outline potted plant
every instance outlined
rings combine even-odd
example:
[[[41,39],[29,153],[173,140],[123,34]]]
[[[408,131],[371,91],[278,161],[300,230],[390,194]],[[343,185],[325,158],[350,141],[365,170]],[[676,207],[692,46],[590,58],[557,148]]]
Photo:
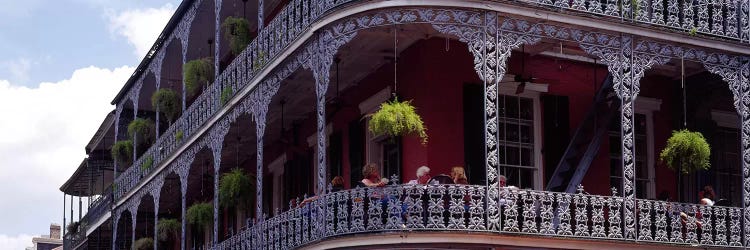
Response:
[[[146,250],[153,249],[154,242],[152,238],[148,237],[144,238],[141,238],[137,240],[133,243],[133,249],[138,250]]]
[[[128,128],[128,134],[131,140],[133,140],[134,144],[139,152],[139,154],[145,151],[153,142],[155,138],[155,127],[153,122],[149,119],[137,118],[129,123]]]
[[[111,149],[111,154],[115,161],[120,164],[124,166],[128,165],[132,162],[133,156],[133,144],[131,140],[124,140],[116,142]]]
[[[224,31],[225,37],[229,40],[230,44],[230,48],[233,54],[236,55],[240,54],[247,46],[250,41],[250,36],[249,23],[246,19],[242,18],[232,17],[230,16],[225,19],[222,24],[222,28]]]
[[[673,131],[672,136],[668,139],[667,144],[660,154],[660,160],[666,163],[669,168],[680,172],[683,174],[688,174],[700,170],[706,170],[710,168],[710,147],[703,135],[699,132],[694,132],[684,129],[677,131]]]
[[[203,235],[205,240],[205,235],[201,233],[206,232],[206,227],[212,223],[213,219],[213,207],[211,203],[205,202],[193,204],[189,207],[186,212],[186,218],[188,223],[196,227],[200,231],[193,235]]]
[[[180,238],[181,224],[178,220],[174,219],[160,219],[157,225],[157,235],[159,241],[168,243],[167,249],[172,249],[171,242],[172,240]]]
[[[168,88],[163,88],[158,90],[153,94],[151,98],[152,102],[152,106],[156,108],[160,112],[164,114],[167,119],[170,126],[177,117],[181,110],[181,106],[180,99],[179,95],[173,90]]]
[[[214,75],[214,69],[211,57],[207,57],[205,58],[192,60],[183,65],[183,70],[185,86],[187,91],[190,96],[194,96],[198,91],[203,86],[212,80]]]
[[[399,101],[396,97],[394,100],[383,103],[378,111],[371,115],[368,128],[375,136],[385,135],[392,138],[397,136],[412,135],[418,136],[421,140],[423,145],[427,143],[428,137],[426,133],[426,129],[421,118],[416,112],[416,108],[411,103],[411,101]]]
[[[692,132],[686,129],[673,131],[672,136],[668,139],[667,144],[660,154],[660,161],[664,162],[669,168],[676,171],[678,182],[677,184],[680,201],[682,200],[682,175],[686,175],[701,170],[706,170],[710,168],[710,147],[705,138],[700,132]]]
[[[255,192],[255,188],[253,184],[253,180],[239,168],[234,168],[233,170],[222,175],[219,182],[219,203],[221,207],[229,211],[235,211],[226,213],[229,216],[228,221],[233,222],[236,220],[236,214],[249,207],[249,203],[252,196]]]

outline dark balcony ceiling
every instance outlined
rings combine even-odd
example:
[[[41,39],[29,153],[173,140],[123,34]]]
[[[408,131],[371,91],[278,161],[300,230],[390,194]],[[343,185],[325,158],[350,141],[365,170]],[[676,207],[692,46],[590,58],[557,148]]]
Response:
[[[114,142],[114,118],[115,112],[114,110],[107,114],[107,115],[85,148],[87,155],[96,150],[108,150]]]
[[[99,195],[103,193],[103,183],[105,179],[112,179],[112,162],[103,160],[90,160],[87,158],[84,159],[76,170],[60,188],[63,193],[74,196],[84,197],[88,196]]]

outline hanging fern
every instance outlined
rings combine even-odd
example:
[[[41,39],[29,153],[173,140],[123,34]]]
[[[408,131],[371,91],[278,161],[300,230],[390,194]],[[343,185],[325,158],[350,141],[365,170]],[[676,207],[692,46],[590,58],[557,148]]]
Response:
[[[710,168],[710,164],[709,160],[710,156],[710,147],[703,135],[699,132],[694,132],[684,129],[685,130],[673,131],[672,136],[668,139],[666,147],[660,152],[660,160],[666,163],[666,164],[671,170],[676,170],[681,167],[677,164],[682,164],[682,174],[688,174],[700,170],[706,170]]]
[[[208,57],[200,59],[192,60],[183,65],[183,70],[185,86],[187,91],[190,96],[194,96],[200,88],[213,79],[214,75],[214,66],[213,68],[212,58]]]
[[[78,232],[79,226],[80,225],[79,222],[75,221],[73,221],[67,225],[67,229],[70,234],[74,234]]]
[[[428,137],[426,133],[426,129],[421,118],[416,112],[416,108],[411,105],[411,101],[406,101],[400,102],[396,99],[382,104],[379,110],[371,116],[371,119],[369,123],[369,129],[375,136],[386,135],[392,137],[407,135],[415,135],[420,137],[422,141],[422,144],[426,144]]]
[[[157,225],[158,240],[163,241],[167,241],[173,238],[177,238],[180,233],[181,229],[181,223],[175,219],[160,219]]]
[[[186,218],[189,223],[198,227],[203,228],[211,223],[213,219],[213,206],[209,203],[205,202],[203,203],[197,203],[192,205],[187,209],[186,214]]]
[[[153,122],[149,119],[137,118],[129,123],[128,128],[128,135],[131,140],[135,141],[138,146],[144,146],[152,144],[155,138],[155,127]],[[144,147],[139,149],[145,149]]]
[[[235,168],[230,172],[223,174],[219,183],[219,204],[225,208],[233,208],[237,206],[243,208],[247,206],[252,194],[255,192],[250,179],[240,168]]]
[[[165,115],[170,125],[180,113],[181,109],[180,97],[174,90],[167,88],[162,88],[155,92],[154,93],[151,98],[152,102],[152,105]]]
[[[220,100],[222,106],[226,104],[231,98],[233,94],[233,90],[232,90],[231,86],[226,86],[222,91],[221,95]]]
[[[250,36],[249,23],[246,19],[242,18],[231,17],[227,17],[222,24],[225,36],[230,42],[230,48],[233,54],[236,55],[240,54],[247,46],[250,42]]]
[[[114,160],[118,163],[122,165],[128,165],[131,163],[133,156],[133,142],[130,140],[124,140],[116,142],[111,149],[111,154]]]
[[[133,248],[136,250],[149,250],[154,248],[154,242],[152,238],[148,237],[144,238],[141,238],[135,241],[133,245]]]

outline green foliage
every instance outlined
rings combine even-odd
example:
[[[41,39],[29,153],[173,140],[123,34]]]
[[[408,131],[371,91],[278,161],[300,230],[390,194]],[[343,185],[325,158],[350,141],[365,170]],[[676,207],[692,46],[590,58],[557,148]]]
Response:
[[[155,126],[153,122],[149,119],[139,118],[135,118],[128,126],[128,135],[130,139],[136,142],[140,149],[145,150],[146,148],[140,146],[146,146],[152,144],[155,138]]]
[[[696,36],[697,34],[697,29],[696,27],[692,27],[689,31],[688,34],[691,36]]]
[[[220,100],[222,106],[226,104],[232,96],[233,95],[233,91],[231,87],[232,86],[226,86],[222,91],[221,95]]]
[[[67,225],[67,229],[68,233],[73,234],[77,233],[79,228],[79,222],[75,221],[73,221]]]
[[[203,228],[211,223],[213,219],[213,209],[212,204],[205,202],[201,203],[197,203],[192,205],[187,209],[186,214],[186,218],[189,224],[198,226],[199,228]]]
[[[257,71],[261,69],[265,63],[266,61],[266,53],[262,50],[258,52],[257,55],[253,61],[253,71]]]
[[[682,174],[688,174],[700,170],[706,170],[710,168],[710,164],[709,160],[710,156],[710,147],[703,136],[700,132],[694,132],[684,129],[685,130],[673,131],[672,136],[668,139],[667,144],[660,154],[660,160],[666,163],[669,168],[673,170],[680,169],[678,164],[682,164]]]
[[[242,18],[232,17],[231,16],[226,18],[222,24],[222,28],[224,31],[225,37],[229,40],[230,44],[230,48],[233,54],[236,55],[240,54],[247,46],[251,40],[250,37],[249,23],[246,19]]]
[[[141,238],[137,240],[133,243],[133,249],[138,250],[149,250],[154,248],[154,241],[152,238],[148,237],[144,238]]]
[[[192,60],[183,65],[183,70],[185,86],[188,93],[191,96],[195,95],[200,88],[213,79],[214,75],[214,69],[211,57],[207,57],[200,59]]]
[[[122,165],[127,165],[131,163],[133,156],[133,142],[130,140],[123,140],[117,142],[112,146],[111,150],[111,154],[115,161]]]
[[[396,98],[395,100],[383,103],[378,111],[372,115],[369,124],[369,129],[375,136],[386,135],[391,137],[407,135],[414,135],[419,136],[422,140],[422,144],[426,144],[428,137],[426,133],[426,129],[421,118],[416,112],[416,108],[411,105],[411,101],[399,102]]]
[[[163,88],[156,91],[151,97],[152,105],[165,115],[170,125],[175,119],[179,114],[181,110],[181,106],[180,99],[179,95],[173,90],[168,88]]]
[[[144,160],[141,166],[141,170],[143,171],[146,171],[152,167],[153,163],[153,157],[149,155]]]
[[[160,219],[157,225],[158,240],[163,241],[167,241],[173,238],[178,238],[181,230],[181,223],[175,219]]]
[[[178,142],[182,141],[183,135],[184,137],[184,132],[182,130],[178,130],[175,134],[175,138],[177,142]]]
[[[233,208],[238,205],[241,208],[247,207],[249,201],[254,191],[250,178],[240,168],[236,168],[231,171],[222,175],[219,184],[219,204],[225,208]]]

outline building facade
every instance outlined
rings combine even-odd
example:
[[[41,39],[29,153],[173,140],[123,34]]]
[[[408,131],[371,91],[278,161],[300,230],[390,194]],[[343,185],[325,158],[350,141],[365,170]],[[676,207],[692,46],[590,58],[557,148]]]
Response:
[[[183,249],[478,248],[490,247],[567,249],[618,248],[741,248],[750,246],[750,79],[750,3],[739,0],[529,0],[525,1],[277,0],[184,0],[144,60],[112,102],[117,107],[105,119],[86,148],[88,156],[61,189],[74,207],[73,197],[87,197],[87,214],[78,214],[76,230],[64,233],[66,249],[123,249],[154,245],[153,249]],[[391,137],[371,133],[371,116],[382,104],[396,99],[411,101],[427,128],[428,140],[410,135]],[[711,147],[710,168],[694,171],[669,166],[659,157],[673,131],[682,129],[701,132]],[[419,166],[429,166],[431,175],[449,174],[456,165],[464,168],[468,184],[403,184],[415,178]],[[249,194],[234,205],[225,205],[221,184],[236,168],[253,182],[238,191]],[[384,187],[363,187],[363,166],[374,163],[377,175],[391,179]],[[155,100],[164,91],[176,94],[171,107]],[[167,219],[179,224],[178,230],[164,231]],[[339,175],[344,182],[341,188],[328,185]],[[702,198],[712,199],[711,205],[701,205]],[[154,124],[137,130],[139,122]]]

